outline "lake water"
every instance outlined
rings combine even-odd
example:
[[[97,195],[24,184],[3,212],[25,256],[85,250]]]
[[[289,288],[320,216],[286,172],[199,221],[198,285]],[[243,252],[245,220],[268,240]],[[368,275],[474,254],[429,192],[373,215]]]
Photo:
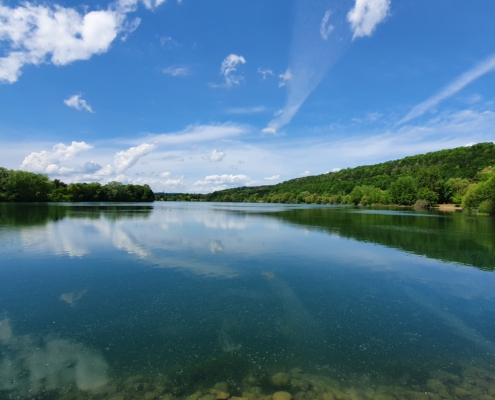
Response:
[[[213,400],[236,396],[249,400],[271,400],[396,399],[495,399],[495,219],[457,214],[381,210],[353,207],[158,202],[153,204],[0,205],[0,399],[113,399]]]

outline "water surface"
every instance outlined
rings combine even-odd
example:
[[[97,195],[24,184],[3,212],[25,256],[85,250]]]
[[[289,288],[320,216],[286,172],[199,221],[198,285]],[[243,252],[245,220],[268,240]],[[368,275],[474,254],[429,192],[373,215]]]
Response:
[[[213,400],[221,392],[251,400],[265,400],[276,392],[286,391],[296,400],[424,398],[492,398],[495,394],[492,365],[495,361],[495,221],[458,214],[379,210],[353,207],[159,202],[154,204],[0,205],[0,398],[74,399],[166,399]]]

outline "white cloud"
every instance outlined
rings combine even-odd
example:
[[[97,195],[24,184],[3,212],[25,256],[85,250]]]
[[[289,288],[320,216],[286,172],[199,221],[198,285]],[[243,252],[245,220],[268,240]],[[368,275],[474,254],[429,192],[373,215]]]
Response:
[[[221,73],[225,79],[225,83],[222,85],[211,85],[215,87],[221,86],[229,89],[234,86],[240,84],[240,82],[244,77],[232,74],[237,70],[237,66],[240,64],[245,64],[246,62],[243,56],[240,56],[235,54],[231,54],[225,58],[222,63],[221,68]]]
[[[368,123],[375,122],[379,120],[383,117],[383,114],[381,113],[375,112],[371,112],[362,117],[363,118],[358,117],[352,118],[353,123],[354,122],[361,123]]]
[[[385,19],[388,15],[391,2],[388,0],[355,0],[355,5],[348,13],[347,18],[351,26],[353,33],[353,39],[358,37],[371,36],[377,25]]]
[[[214,162],[218,162],[222,161],[226,154],[226,153],[221,150],[218,150],[214,149],[209,155],[208,157],[210,161]]]
[[[328,21],[332,13],[331,10],[327,10],[323,18],[322,19],[320,26],[320,33],[321,37],[325,40],[327,40],[331,32],[335,29],[333,25],[328,24]]]
[[[136,18],[132,21],[127,20],[127,14],[136,10],[138,0],[118,0],[110,4],[107,10],[90,11],[86,13],[81,13],[74,8],[66,8],[59,5],[49,6],[26,2],[17,7],[11,7],[0,4],[0,43],[5,49],[6,56],[0,58],[0,82],[15,83],[20,76],[24,65],[39,65],[43,63],[49,63],[59,66],[66,65],[79,60],[89,60],[92,56],[107,52],[111,44],[120,33],[128,33],[137,27],[140,20]],[[152,9],[160,5],[164,0],[143,0],[144,7]]]
[[[20,169],[40,173],[50,173],[56,169],[58,170],[59,165],[61,162],[70,160],[80,152],[89,150],[94,147],[84,142],[77,142],[73,141],[71,145],[68,146],[61,143],[54,145],[52,151],[33,152],[26,156],[21,164]]]
[[[168,155],[160,157],[160,160],[169,161],[173,161],[184,162],[184,158],[181,156],[173,154],[168,154]]]
[[[178,47],[179,45],[180,44],[171,37],[160,37],[159,40],[162,46],[169,48]]]
[[[330,172],[334,173],[337,172],[341,171],[343,169],[339,168],[333,168]]]
[[[124,172],[136,164],[139,159],[144,156],[148,154],[157,147],[153,144],[144,143],[139,146],[131,148],[125,151],[118,152],[114,157],[114,166],[113,171],[118,174],[120,174]]]
[[[230,123],[219,125],[192,125],[187,127],[182,131],[176,133],[158,134],[152,134],[146,137],[147,140],[160,145],[176,145],[188,143],[194,143],[213,140],[217,140],[241,135],[247,133],[248,129],[246,126]]]
[[[227,186],[238,185],[251,185],[255,183],[252,179],[245,175],[229,175],[226,174],[222,175],[210,175],[205,177],[205,180],[201,181],[197,181],[194,185],[198,186],[217,185]]]
[[[279,75],[280,81],[278,86],[279,88],[284,86],[289,82],[290,82],[292,78],[292,74],[289,68],[284,72],[284,73]]]
[[[162,70],[163,73],[175,77],[182,77],[190,75],[190,71],[189,68],[185,67],[167,67]]]
[[[482,96],[479,94],[475,93],[467,97],[465,100],[467,104],[474,104],[478,103],[483,100],[483,96]]]
[[[254,107],[245,107],[231,108],[226,111],[227,114],[235,114],[242,115],[260,113],[266,111],[266,107],[264,106],[256,106]]]
[[[308,176],[310,175],[310,171],[307,170],[302,173],[298,175],[302,177]]]
[[[351,42],[351,33],[346,24],[347,7],[340,6],[340,2],[334,2],[336,6],[332,11],[331,16],[332,21],[342,22],[333,24],[334,30],[328,35],[329,31],[324,32],[327,40],[322,40],[321,23],[327,28],[329,20],[322,21],[322,14],[326,14],[326,9],[321,7],[323,2],[297,0],[295,4],[296,10],[292,43],[289,60],[290,84],[287,84],[289,76],[282,74],[279,86],[287,85],[287,97],[285,105],[280,112],[268,123],[263,132],[275,134],[282,127],[289,124],[311,93],[319,84],[330,68],[340,57]]]
[[[469,84],[487,73],[495,70],[495,54],[494,54],[474,67],[461,75],[439,92],[433,96],[414,107],[399,123],[400,124],[407,122],[422,115],[434,107],[442,101],[452,96],[461,90]]]
[[[269,181],[275,181],[280,179],[280,175],[274,175],[270,177],[265,177],[264,180]]]
[[[274,75],[273,71],[269,69],[258,68],[258,70],[257,72],[262,75],[262,79],[265,80],[266,80],[267,75]]]
[[[85,110],[91,113],[94,113],[90,105],[87,104],[86,100],[82,99],[80,94],[76,95],[74,95],[64,101],[65,104],[70,107],[74,108],[78,110]]]

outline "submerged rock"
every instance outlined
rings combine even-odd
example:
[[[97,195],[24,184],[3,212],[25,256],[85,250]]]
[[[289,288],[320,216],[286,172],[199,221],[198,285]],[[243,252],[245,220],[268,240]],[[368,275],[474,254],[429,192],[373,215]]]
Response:
[[[213,395],[215,396],[215,400],[228,400],[230,396],[230,394],[226,392],[217,390],[218,389],[210,389],[208,392]]]
[[[187,397],[186,400],[197,400],[202,396],[202,392],[200,391],[198,391],[193,394]]]
[[[272,376],[271,381],[272,385],[276,387],[285,387],[289,385],[290,379],[289,375],[285,373],[276,373],[276,374]]]
[[[274,393],[272,397],[273,400],[291,400],[291,396],[292,397],[290,393],[284,391],[280,391],[275,393]]]

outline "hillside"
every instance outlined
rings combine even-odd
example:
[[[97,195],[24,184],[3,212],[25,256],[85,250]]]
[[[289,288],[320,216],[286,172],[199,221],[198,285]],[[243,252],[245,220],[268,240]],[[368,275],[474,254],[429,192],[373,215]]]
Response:
[[[376,203],[413,205],[419,198],[429,204],[454,202],[459,204],[471,186],[490,176],[491,172],[488,168],[495,165],[495,143],[481,143],[471,146],[433,152],[378,164],[345,169],[338,172],[294,179],[270,186],[245,187],[222,190],[204,195],[187,195],[183,194],[167,195],[158,195],[157,199],[172,200],[194,200],[211,201],[296,203],[367,204]]]

